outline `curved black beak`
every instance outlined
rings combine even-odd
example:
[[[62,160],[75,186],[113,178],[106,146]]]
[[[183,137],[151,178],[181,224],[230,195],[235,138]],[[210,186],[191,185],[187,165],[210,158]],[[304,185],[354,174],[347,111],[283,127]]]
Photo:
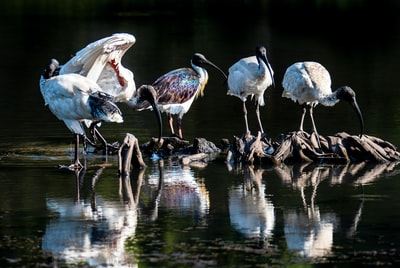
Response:
[[[227,79],[227,75],[223,72],[221,68],[220,68],[216,65],[207,59],[206,60],[205,56],[199,53],[195,53],[192,58],[192,64],[200,66],[203,64],[207,64],[213,67],[219,71],[224,77],[226,79]]]
[[[140,99],[140,101],[148,101],[152,107],[152,108],[156,115],[159,127],[158,139],[157,146],[160,143],[162,135],[162,123],[161,114],[158,107],[157,102],[157,95],[155,90],[153,86],[147,85],[142,85],[137,91],[137,93]]]
[[[261,59],[264,61],[267,66],[269,72],[272,80],[272,84],[275,89],[275,83],[274,79],[273,72],[270,65],[265,51],[263,51]]]
[[[213,63],[208,60],[206,60],[206,63],[211,66],[218,70],[224,77],[226,79],[227,79],[227,75],[223,72],[223,70]]]
[[[351,104],[353,108],[356,112],[360,122],[361,131],[360,132],[360,136],[359,134],[360,138],[361,138],[361,137],[364,133],[364,122],[362,114],[358,104],[355,97],[353,97],[351,103]]]

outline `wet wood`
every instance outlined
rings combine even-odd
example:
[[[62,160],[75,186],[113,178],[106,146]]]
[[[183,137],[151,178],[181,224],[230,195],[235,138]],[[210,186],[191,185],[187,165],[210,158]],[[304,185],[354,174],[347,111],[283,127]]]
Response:
[[[147,143],[143,144],[141,147],[144,153],[150,155],[155,152],[161,153],[161,154],[166,156],[174,154],[186,154],[190,155],[194,154],[205,153],[207,154],[220,152],[222,150],[212,142],[207,140],[204,138],[195,138],[192,144],[190,141],[186,140],[173,136],[174,137],[164,137],[163,136],[158,146],[157,143],[157,139],[153,138]]]
[[[272,142],[264,137],[259,133],[255,136],[247,134],[241,137],[233,136],[232,140],[224,138],[219,146],[203,138],[195,138],[192,144],[188,141],[175,137],[163,137],[159,144],[155,137],[147,143],[139,146],[137,139],[131,134],[127,134],[119,150],[119,172],[127,175],[132,167],[146,167],[142,157],[141,151],[150,155],[156,152],[163,157],[169,157],[174,156],[181,165],[198,165],[203,166],[213,159],[208,156],[222,152],[226,153],[226,163],[258,165],[256,164],[279,165],[283,163],[290,164],[294,163],[339,164],[362,162],[374,162],[383,163],[400,161],[400,154],[392,143],[373,136],[365,135],[361,137],[342,132],[326,137],[319,135],[317,139],[316,133],[309,134],[303,130],[286,134],[282,134],[277,142]]]
[[[143,168],[147,165],[145,165],[137,138],[133,134],[127,133],[125,138],[124,138],[123,142],[118,151],[119,168],[118,169],[119,174],[123,176],[129,176],[132,167],[135,168]]]
[[[367,135],[358,136],[354,135],[350,135],[344,132],[338,133],[332,136],[325,137],[319,136],[321,143],[321,149],[315,141],[316,140],[314,132],[312,135],[305,132],[292,132],[283,136],[280,144],[276,149],[272,156],[276,163],[285,162],[305,162],[328,163],[339,163],[367,161],[378,162],[391,162],[400,160],[400,155],[396,147],[392,144],[379,138]]]
[[[259,131],[256,137],[249,134],[244,135],[240,138],[235,135],[232,142],[229,147],[230,149],[227,154],[226,161],[228,162],[241,163],[252,164],[269,163],[273,163],[274,160],[270,154],[266,153],[272,146],[269,142],[261,138],[261,134]]]
[[[207,159],[208,155],[207,153],[196,153],[198,154],[189,155],[185,155],[181,157],[180,158],[180,163],[183,165],[188,165],[192,163],[193,162],[201,162],[206,159]]]

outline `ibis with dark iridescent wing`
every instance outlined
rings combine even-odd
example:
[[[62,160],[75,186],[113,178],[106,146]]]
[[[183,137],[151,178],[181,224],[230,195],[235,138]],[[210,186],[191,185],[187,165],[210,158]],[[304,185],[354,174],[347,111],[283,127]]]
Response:
[[[203,55],[199,53],[194,53],[191,60],[191,68],[181,68],[173,70],[161,76],[152,83],[152,87],[155,89],[157,96],[157,101],[160,111],[169,115],[169,123],[172,135],[176,135],[173,124],[173,115],[177,115],[177,124],[178,132],[177,136],[183,139],[182,126],[182,118],[184,114],[188,112],[194,100],[198,96],[202,96],[209,77],[205,66],[208,65],[213,67],[219,71],[224,77],[226,79],[225,73],[216,65],[210,61]],[[147,106],[143,106],[142,109],[152,108]]]

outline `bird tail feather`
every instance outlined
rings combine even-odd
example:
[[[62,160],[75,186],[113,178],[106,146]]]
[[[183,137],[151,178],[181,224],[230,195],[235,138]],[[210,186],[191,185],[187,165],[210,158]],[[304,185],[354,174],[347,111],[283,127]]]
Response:
[[[100,92],[94,92],[89,97],[89,103],[93,117],[100,120],[107,122],[114,122],[121,123],[123,122],[122,113],[116,104],[111,101],[112,97],[106,93]]]

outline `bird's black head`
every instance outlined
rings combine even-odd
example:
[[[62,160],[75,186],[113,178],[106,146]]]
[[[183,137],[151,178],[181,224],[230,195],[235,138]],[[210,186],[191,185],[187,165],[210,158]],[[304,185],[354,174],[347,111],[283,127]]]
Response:
[[[337,99],[344,100],[350,103],[353,108],[356,112],[360,121],[361,130],[360,134],[360,138],[364,132],[364,123],[362,114],[358,104],[356,100],[356,95],[355,91],[351,88],[347,86],[344,86],[337,89],[336,94]]]
[[[225,73],[220,68],[210,61],[203,55],[199,53],[194,53],[191,60],[192,65],[198,66],[201,67],[206,67],[203,65],[209,65],[213,67],[219,71],[224,77],[226,80],[227,78],[227,77]]]
[[[259,57],[263,57],[261,56],[266,55],[266,47],[263,45],[257,45],[256,48],[256,56]]]
[[[270,65],[268,60],[267,55],[266,47],[262,45],[257,45],[256,48],[256,57],[260,65],[260,60],[262,60],[266,65],[270,74],[272,82],[273,87],[275,87],[274,77],[273,76],[273,72]]]
[[[353,102],[354,99],[355,101],[356,95],[355,91],[351,88],[347,86],[343,86],[337,89],[337,95],[336,95],[338,99],[347,101],[348,102]]]
[[[43,75],[45,79],[49,79],[50,78],[58,75],[59,73],[60,68],[59,63],[56,59],[51,59],[47,65],[46,66]]]
[[[160,143],[162,135],[162,125],[161,114],[158,107],[157,100],[157,95],[155,90],[153,86],[149,85],[143,85],[138,88],[137,92],[138,98],[138,104],[141,105],[140,103],[145,102],[145,101],[149,102],[152,107],[154,112],[155,112],[159,126],[159,132],[158,143]]]

